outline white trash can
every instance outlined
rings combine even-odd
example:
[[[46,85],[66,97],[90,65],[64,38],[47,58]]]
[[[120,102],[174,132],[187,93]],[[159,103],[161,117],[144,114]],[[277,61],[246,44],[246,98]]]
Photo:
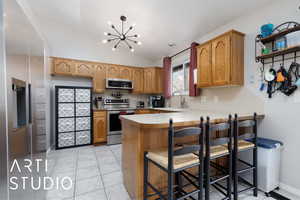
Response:
[[[279,181],[280,169],[281,151],[283,147],[282,142],[277,141],[264,138],[258,138],[258,188],[264,192],[268,193],[279,187],[280,179]],[[239,153],[239,158],[247,162],[252,163],[252,151],[247,151]],[[241,174],[242,177],[252,182],[252,173]]]

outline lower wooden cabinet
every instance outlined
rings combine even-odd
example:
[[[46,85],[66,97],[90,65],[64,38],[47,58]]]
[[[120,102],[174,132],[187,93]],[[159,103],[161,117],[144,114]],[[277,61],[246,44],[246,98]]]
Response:
[[[93,142],[94,144],[98,143],[102,143],[107,141],[107,126],[106,111],[96,111],[94,112],[93,127]]]

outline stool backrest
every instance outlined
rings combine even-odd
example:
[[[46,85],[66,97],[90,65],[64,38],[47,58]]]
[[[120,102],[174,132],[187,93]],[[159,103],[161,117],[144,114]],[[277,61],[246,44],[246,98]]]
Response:
[[[176,156],[180,156],[191,153],[198,152],[202,154],[203,154],[203,147],[202,149],[204,142],[204,126],[203,122],[204,120],[201,116],[199,127],[193,127],[183,128],[178,130],[174,130],[173,124],[173,120],[171,118],[169,122],[168,139],[168,159],[169,169],[173,168],[173,157]],[[177,148],[174,147],[174,139],[177,138],[187,137],[188,136],[197,136],[198,138],[198,144],[192,145],[184,145],[183,147]]]
[[[240,121],[238,120],[238,116],[239,115],[235,114],[234,123],[234,139],[236,143],[239,140],[249,140],[254,143],[256,143],[257,137],[257,115],[258,114],[254,113],[253,118],[252,120],[248,120]],[[239,128],[249,128],[251,129],[250,132],[248,130],[246,133],[240,134]]]
[[[211,118],[207,117],[206,126],[206,157],[209,158],[210,158],[210,147],[227,144],[228,146],[229,152],[231,152],[232,147],[233,129],[232,120],[232,116],[230,115],[229,114],[228,121],[224,123],[212,124],[210,123],[210,119]],[[211,139],[212,133],[216,131],[227,131],[227,135],[224,137],[217,138],[213,139]]]

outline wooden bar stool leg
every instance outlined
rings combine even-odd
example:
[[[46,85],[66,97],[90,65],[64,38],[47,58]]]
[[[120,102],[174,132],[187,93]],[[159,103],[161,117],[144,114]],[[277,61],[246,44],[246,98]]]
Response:
[[[146,200],[148,199],[148,160],[146,156],[147,153],[145,151],[144,158],[144,190],[143,199]]]

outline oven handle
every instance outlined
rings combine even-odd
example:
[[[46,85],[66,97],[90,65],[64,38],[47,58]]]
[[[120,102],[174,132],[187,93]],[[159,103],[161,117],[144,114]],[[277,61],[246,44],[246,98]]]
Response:
[[[121,112],[119,111],[109,111],[108,114],[119,114]]]

